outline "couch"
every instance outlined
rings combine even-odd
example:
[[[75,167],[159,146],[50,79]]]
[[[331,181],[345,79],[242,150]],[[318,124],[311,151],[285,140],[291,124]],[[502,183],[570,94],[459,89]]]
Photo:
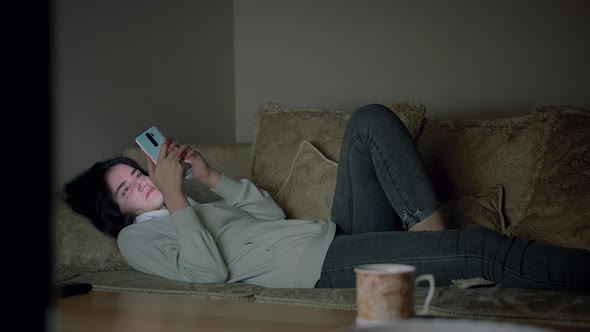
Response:
[[[463,227],[481,225],[502,233],[560,246],[590,248],[590,111],[572,106],[541,106],[527,114],[506,118],[484,119],[444,119],[427,116],[426,107],[413,99],[388,105],[404,122],[423,158],[445,214]],[[253,143],[219,144],[195,144],[212,166],[235,178],[248,178],[271,194],[291,218],[329,218],[340,146],[344,128],[353,110],[293,106],[268,101],[259,106]],[[89,282],[99,291],[154,293],[202,297],[219,300],[287,304],[355,310],[355,289],[274,289],[239,283],[193,283],[173,281],[132,270],[118,251],[115,240],[97,231],[88,220],[72,211],[63,200],[63,192],[56,191],[52,207],[54,249],[53,278],[57,281]],[[483,279],[454,280],[453,286],[438,286],[427,316],[475,318],[558,324],[590,327],[590,294],[505,288]],[[207,188],[188,181],[183,185],[187,194],[202,202],[213,201],[219,198]],[[121,152],[145,166],[145,161],[139,148],[132,145]],[[417,287],[415,310],[420,310],[426,294],[425,287]]]

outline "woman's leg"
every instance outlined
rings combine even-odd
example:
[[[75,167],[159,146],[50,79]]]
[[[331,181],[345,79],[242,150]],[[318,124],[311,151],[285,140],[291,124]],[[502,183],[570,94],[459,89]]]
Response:
[[[328,251],[322,270],[321,278],[316,285],[317,288],[348,288],[355,287],[355,274],[353,269],[356,265],[373,263],[396,263],[412,265],[417,268],[417,274],[434,274],[436,286],[452,285],[452,280],[479,277],[496,282],[507,287],[575,291],[590,291],[590,251],[583,249],[565,248],[539,244],[528,240],[509,237],[483,227],[474,227],[434,232],[381,232],[350,235],[337,235]]]
[[[377,104],[372,104],[363,107],[354,112],[347,125],[342,144],[335,191],[331,214],[331,218],[338,226],[339,232],[346,234],[357,234],[367,232],[392,231],[415,230],[441,230],[445,228],[437,199],[426,172],[421,158],[410,135],[402,121],[387,107]]]

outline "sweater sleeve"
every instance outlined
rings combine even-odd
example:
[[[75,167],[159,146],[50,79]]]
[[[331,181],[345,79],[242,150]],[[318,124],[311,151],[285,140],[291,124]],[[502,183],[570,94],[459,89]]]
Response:
[[[177,233],[177,237],[170,236],[144,227],[136,227],[132,225],[123,229],[117,239],[118,247],[125,258],[132,267],[139,271],[175,280],[194,282],[225,282],[228,278],[228,269],[213,237],[202,224],[193,208],[189,206],[170,215],[171,221]]]
[[[276,203],[268,192],[257,187],[250,181],[246,179],[238,181],[229,177],[224,174],[220,184],[211,190],[218,194],[226,200],[231,205],[239,208],[254,217],[263,220],[271,221],[278,220],[283,220],[287,217],[281,207]]]

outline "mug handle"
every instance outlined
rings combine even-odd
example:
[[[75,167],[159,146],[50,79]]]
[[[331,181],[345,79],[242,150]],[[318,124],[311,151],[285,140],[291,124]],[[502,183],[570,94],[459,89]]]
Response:
[[[419,276],[415,279],[415,283],[416,287],[421,281],[427,280],[429,283],[429,290],[422,309],[418,314],[423,315],[427,313],[430,304],[434,295],[435,285],[434,276],[431,274],[425,274]]]

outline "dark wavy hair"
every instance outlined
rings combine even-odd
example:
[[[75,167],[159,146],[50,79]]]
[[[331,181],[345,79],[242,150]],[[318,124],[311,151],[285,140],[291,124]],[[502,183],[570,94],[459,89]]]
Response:
[[[126,157],[116,157],[110,159],[98,162],[75,177],[64,185],[66,196],[66,203],[76,212],[90,219],[97,229],[109,235],[116,238],[121,230],[128,225],[132,224],[137,215],[132,213],[125,214],[121,213],[119,206],[116,202],[106,180],[106,173],[113,167],[120,164],[124,164],[139,170],[143,175],[148,175],[146,171],[133,159]]]

